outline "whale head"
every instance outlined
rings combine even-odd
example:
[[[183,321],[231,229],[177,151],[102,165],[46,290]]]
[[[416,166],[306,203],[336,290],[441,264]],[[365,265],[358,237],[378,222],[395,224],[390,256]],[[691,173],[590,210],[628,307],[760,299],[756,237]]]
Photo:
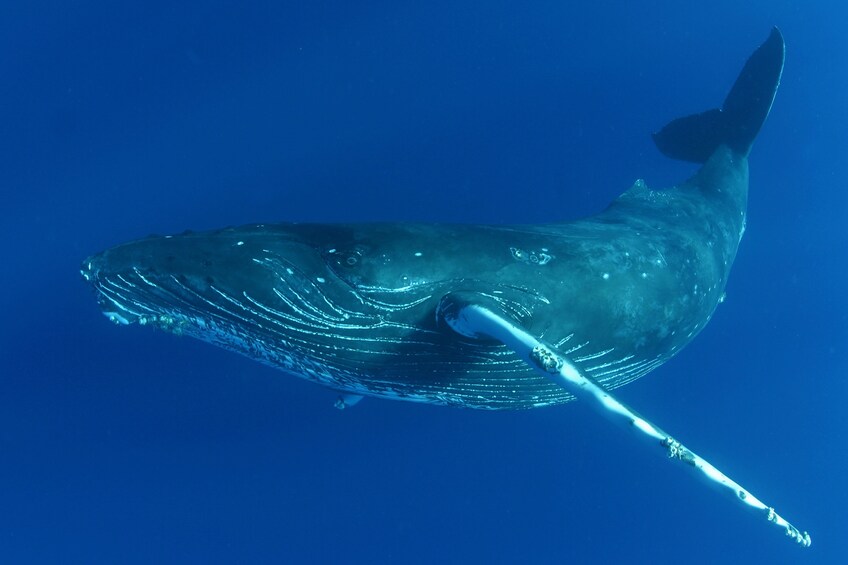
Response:
[[[103,314],[119,325],[141,324],[210,342],[304,377],[347,390],[357,386],[363,375],[384,372],[386,356],[409,356],[411,348],[424,348],[437,357],[439,344],[447,339],[437,326],[434,307],[451,281],[429,276],[426,268],[403,267],[381,250],[362,242],[361,233],[341,225],[276,224],[248,226],[170,236],[153,236],[114,247],[85,259],[80,270],[83,278],[94,287]]]

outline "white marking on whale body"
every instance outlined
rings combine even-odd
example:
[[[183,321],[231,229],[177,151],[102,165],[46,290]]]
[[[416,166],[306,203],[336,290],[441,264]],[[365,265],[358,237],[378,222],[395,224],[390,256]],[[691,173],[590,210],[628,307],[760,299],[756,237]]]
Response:
[[[104,311],[103,313],[108,319],[114,323],[122,325],[129,325],[130,321],[119,313],[114,311]]]

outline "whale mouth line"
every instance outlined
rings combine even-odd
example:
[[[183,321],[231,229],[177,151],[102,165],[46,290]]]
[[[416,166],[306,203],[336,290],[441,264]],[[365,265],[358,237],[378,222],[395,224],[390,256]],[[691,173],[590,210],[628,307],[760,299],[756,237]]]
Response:
[[[143,299],[135,300],[124,295],[139,291],[139,287],[127,281],[125,277],[118,275],[119,280],[133,288],[124,288],[119,284],[107,277],[97,277],[94,284],[103,315],[116,325],[125,326],[135,324],[142,326],[150,326],[179,335],[183,334],[191,320],[173,310],[156,310],[146,305]]]
[[[102,312],[109,320],[118,325],[129,325],[135,323],[143,323],[149,316],[138,310],[127,305],[131,302],[122,292],[119,286],[115,284],[107,278],[103,278],[97,277],[94,282],[94,286]]]
[[[84,280],[92,285],[103,315],[117,325],[125,326],[137,323],[141,325],[159,322],[164,315],[149,306],[149,302],[142,298],[145,293],[143,287],[148,285],[155,286],[135,269],[130,273],[118,273],[107,275],[89,260],[84,263],[80,271]]]

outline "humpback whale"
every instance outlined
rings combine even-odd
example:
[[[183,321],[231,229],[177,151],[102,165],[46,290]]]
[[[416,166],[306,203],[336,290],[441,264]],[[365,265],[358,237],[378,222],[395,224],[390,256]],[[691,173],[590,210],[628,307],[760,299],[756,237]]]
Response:
[[[745,228],[749,151],[773,103],[783,69],[784,40],[776,28],[749,58],[721,107],[674,120],[654,135],[655,145],[667,156],[700,164],[695,175],[670,189],[656,190],[639,180],[599,214],[579,220],[539,225],[347,224],[256,224],[198,233],[151,237],[117,246],[85,259],[80,274],[93,286],[104,315],[117,324],[143,324],[206,341],[339,391],[337,406],[343,408],[369,396],[490,410],[531,408],[560,404],[576,398],[591,404],[602,415],[630,431],[784,531],[801,546],[809,546],[812,538],[669,434],[619,401],[611,391],[644,375],[681,351],[704,327],[723,298],[727,279]]]

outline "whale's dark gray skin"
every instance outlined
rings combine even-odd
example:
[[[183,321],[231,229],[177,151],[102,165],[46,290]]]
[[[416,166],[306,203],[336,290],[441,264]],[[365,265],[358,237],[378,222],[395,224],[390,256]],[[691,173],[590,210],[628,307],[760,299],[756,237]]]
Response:
[[[574,396],[688,469],[803,547],[811,547],[811,538],[738,483],[617,398],[609,390],[640,377],[674,355],[704,327],[720,302],[745,224],[749,150],[770,109],[783,69],[784,43],[777,28],[747,62],[721,108],[675,120],[653,136],[658,148],[668,156],[703,164],[695,176],[670,190],[652,190],[639,180],[599,215],[577,221],[534,226],[492,226],[420,224],[252,225],[209,232],[149,238],[116,247],[85,260],[81,275],[94,286],[105,314],[114,322],[147,324],[217,344],[343,392],[336,406],[344,407],[367,395],[484,409],[528,408],[565,402]]]
[[[776,29],[748,61],[722,108],[674,121],[654,136],[657,146],[669,156],[703,163],[695,176],[668,190],[652,190],[639,180],[600,214],[577,221],[539,225],[350,224],[346,225],[267,224],[144,239],[115,247],[83,261],[82,276],[94,286],[104,313],[115,322],[147,324],[207,341],[349,394],[378,396],[483,409],[529,408],[565,402],[573,397],[563,388],[542,377],[502,343],[460,335],[448,327],[438,309],[441,299],[452,292],[474,297],[566,356],[579,370],[609,389],[634,381],[676,354],[704,327],[720,302],[745,224],[749,149],[771,106],[783,68],[783,39]]]

